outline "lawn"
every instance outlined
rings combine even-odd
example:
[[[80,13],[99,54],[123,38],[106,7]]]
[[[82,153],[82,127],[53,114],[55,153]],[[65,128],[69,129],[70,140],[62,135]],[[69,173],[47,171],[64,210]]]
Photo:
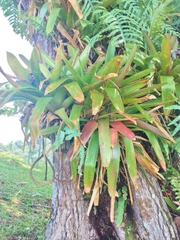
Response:
[[[8,153],[4,152],[0,152],[0,240],[23,240],[27,239],[30,240],[43,239],[43,235],[47,224],[51,208],[51,202],[52,186],[41,186],[37,185],[31,180],[29,172],[31,167],[22,159],[18,156]],[[45,169],[45,165],[42,160],[39,166],[34,169],[33,173],[35,177],[39,180],[43,181]]]

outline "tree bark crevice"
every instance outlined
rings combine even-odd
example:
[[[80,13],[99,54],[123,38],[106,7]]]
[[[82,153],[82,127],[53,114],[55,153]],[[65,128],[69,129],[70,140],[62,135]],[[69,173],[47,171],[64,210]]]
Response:
[[[89,220],[89,218],[86,213],[88,206],[88,202],[84,200],[81,191],[77,190],[74,186],[74,184],[71,178],[70,166],[69,161],[65,161],[65,156],[58,151],[54,153],[54,156],[55,180],[53,186],[52,209],[49,224],[47,229],[45,233],[45,239],[50,240],[73,240],[78,239],[91,240],[91,239],[95,240],[99,240],[99,237],[96,231],[93,227]]]
[[[161,189],[156,178],[152,174],[146,173],[146,176],[139,168],[138,173],[138,185],[139,187],[137,191],[133,191],[133,195],[134,203],[131,208],[134,218],[136,225],[137,230],[141,240],[177,240],[179,239],[176,227],[174,223],[171,215],[162,195]]]

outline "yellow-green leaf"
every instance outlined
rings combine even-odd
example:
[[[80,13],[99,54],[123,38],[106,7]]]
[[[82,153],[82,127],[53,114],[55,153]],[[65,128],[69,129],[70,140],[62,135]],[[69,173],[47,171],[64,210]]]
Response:
[[[135,55],[137,48],[136,44],[135,46],[134,44],[133,47],[129,56],[128,60],[125,65],[122,71],[117,78],[116,82],[118,86],[120,86],[123,80],[126,76],[129,70],[129,66],[130,67]]]
[[[98,92],[94,90],[95,91],[90,91],[90,96],[92,100],[92,115],[96,115],[100,110],[103,102],[104,96],[103,94]]]
[[[67,113],[66,113],[64,108],[61,108],[57,110],[56,109],[55,114],[56,114],[65,122],[68,127],[73,128],[75,127],[72,121],[68,118]]]
[[[46,27],[46,33],[48,34],[52,32],[56,21],[60,10],[60,8],[53,8],[50,12],[50,17],[49,15],[48,21]]]
[[[119,113],[125,112],[124,111],[124,107],[123,102],[121,96],[119,92],[116,88],[105,88],[105,90],[108,96],[116,110],[120,112]]]
[[[23,67],[19,61],[12,53],[8,52],[7,53],[7,60],[10,67],[16,76],[19,80],[25,80],[29,81],[28,73],[27,72],[24,67]]]
[[[61,78],[63,79],[59,79],[51,83],[46,87],[45,91],[45,95],[46,95],[58,88],[58,87],[66,81],[69,79],[67,78]]]
[[[84,169],[84,190],[86,193],[90,193],[92,185],[94,181],[94,178],[95,170],[99,148],[99,143],[98,132],[96,129],[92,135],[90,140],[88,144],[88,147],[85,160]]]
[[[161,66],[162,70],[161,74],[164,75],[168,75],[170,73],[172,61],[171,56],[171,39],[169,34],[166,34],[163,38],[161,48]]]
[[[111,151],[111,158],[110,163],[107,169],[108,188],[108,190],[110,197],[114,195],[115,195],[117,186],[117,181],[119,172],[120,156],[120,148],[119,141],[117,141],[116,145]]]
[[[164,171],[166,171],[166,164],[161,148],[157,139],[155,135],[152,133],[148,131],[144,131],[146,134],[152,146],[152,147],[154,150],[161,166]]]
[[[129,174],[135,188],[137,190],[138,187],[137,182],[137,168],[136,164],[135,153],[133,144],[132,140],[129,139],[125,137],[123,138],[124,140],[126,156],[126,160]]]
[[[71,121],[74,123],[74,126],[78,126],[79,124],[79,118],[80,120],[81,113],[83,106],[81,105],[74,104],[72,107],[71,111],[70,116]]]
[[[84,100],[84,95],[80,87],[77,82],[73,82],[69,83],[64,85],[64,86],[72,97],[79,103],[82,103]]]
[[[34,48],[31,55],[31,69],[33,74],[33,78],[34,76],[36,86],[39,87],[40,79],[41,81],[40,75],[41,77],[41,71],[39,65],[39,57],[38,50],[35,48]]]
[[[72,178],[75,182],[76,181],[77,175],[77,169],[79,157],[76,157],[70,161],[70,165]]]
[[[34,108],[33,109],[31,117],[30,116],[29,127],[30,131],[32,140],[33,147],[37,146],[36,145],[36,142],[40,132],[39,133],[40,129],[39,123],[41,116],[43,113],[48,104],[52,98],[50,97],[41,97],[37,102]]]
[[[161,83],[165,83],[162,87],[162,100],[164,103],[163,110],[164,108],[164,112],[166,119],[169,115],[171,110],[169,109],[167,109],[167,107],[172,105],[174,103],[175,99],[174,97],[175,91],[176,90],[175,87],[174,77],[172,76],[160,76]]]

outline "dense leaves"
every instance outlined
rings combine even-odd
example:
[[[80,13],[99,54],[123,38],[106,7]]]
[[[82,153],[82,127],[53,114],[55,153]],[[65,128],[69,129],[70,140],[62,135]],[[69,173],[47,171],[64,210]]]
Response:
[[[107,52],[103,52],[103,47],[96,46],[95,42],[99,40],[99,33],[85,42],[78,34],[85,31],[81,21],[83,14],[77,1],[69,1],[71,5],[70,9],[65,4],[61,10],[57,4],[44,3],[40,11],[40,17],[44,18],[47,13],[46,33],[51,33],[56,26],[66,41],[56,48],[57,53],[54,61],[38,48],[34,47],[30,60],[25,60],[27,68],[22,67],[18,59],[8,52],[8,62],[17,78],[5,74],[1,68],[1,73],[7,78],[8,84],[1,85],[0,96],[0,106],[19,100],[24,101],[25,105],[31,105],[32,112],[24,111],[22,125],[26,141],[30,135],[34,148],[39,136],[44,135],[48,137],[51,132],[55,134],[56,138],[51,148],[55,152],[65,141],[71,141],[72,145],[67,154],[67,158],[70,162],[73,180],[83,179],[82,183],[85,193],[92,193],[88,212],[88,216],[93,205],[98,205],[99,194],[102,190],[103,184],[107,185],[108,192],[111,198],[110,220],[114,222],[114,205],[119,189],[118,177],[123,173],[127,179],[131,178],[133,185],[137,190],[137,162],[157,177],[162,178],[157,165],[146,152],[145,147],[147,141],[154,151],[163,171],[167,168],[160,142],[168,145],[173,139],[169,134],[164,123],[164,116],[167,120],[171,112],[170,107],[179,96],[175,86],[179,84],[179,60],[171,58],[171,50],[177,42],[176,38],[166,35],[162,38],[161,50],[154,45],[147,33],[144,33],[148,51],[143,51],[138,47],[139,43],[125,45],[124,54],[119,54],[115,44],[115,40],[111,41],[107,47]],[[121,195],[117,206],[124,206],[125,202]],[[110,32],[109,37],[117,33]],[[106,24],[111,20],[107,17]],[[29,80],[31,75],[34,81]],[[116,42],[120,40],[117,35]],[[120,215],[118,223],[123,216]],[[121,33],[123,38],[124,29]],[[152,32],[156,30],[153,26]],[[124,39],[124,44],[128,41]],[[101,9],[99,13],[105,10]],[[113,29],[109,28],[108,32]],[[130,185],[128,186],[131,193]]]

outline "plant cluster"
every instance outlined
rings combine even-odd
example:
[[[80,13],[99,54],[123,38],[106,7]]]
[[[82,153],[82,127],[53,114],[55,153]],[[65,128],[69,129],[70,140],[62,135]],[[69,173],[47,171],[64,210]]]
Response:
[[[170,142],[175,142],[168,131],[166,124],[171,112],[169,108],[179,97],[179,85],[180,61],[171,57],[171,51],[177,44],[177,37],[167,34],[163,37],[160,49],[155,46],[145,31],[138,38],[137,45],[132,43],[132,39],[137,39],[133,36],[129,43],[127,31],[118,33],[126,44],[124,54],[117,54],[117,41],[121,42],[118,34],[111,29],[107,29],[99,34],[92,31],[93,36],[86,33],[89,27],[88,20],[97,27],[103,27],[102,23],[110,24],[107,16],[107,23],[102,18],[104,9],[109,11],[114,4],[120,7],[122,1],[103,1],[100,7],[98,1],[79,1],[75,5],[61,1],[61,8],[56,1],[52,3],[48,2],[39,7],[39,17],[46,20],[46,34],[51,33],[55,28],[61,35],[60,44],[56,49],[56,59],[52,59],[40,49],[39,45],[34,47],[30,60],[20,55],[21,60],[25,63],[26,69],[13,54],[7,53],[8,63],[16,77],[9,76],[1,68],[1,73],[6,77],[11,87],[5,87],[7,83],[2,84],[0,95],[0,108],[7,103],[19,100],[26,102],[21,123],[26,142],[30,135],[34,148],[39,136],[49,136],[53,133],[56,137],[51,148],[55,151],[62,146],[64,142],[69,141],[73,143],[67,154],[67,159],[70,163],[73,181],[82,182],[85,194],[92,193],[88,211],[88,215],[93,205],[98,206],[99,196],[105,183],[111,199],[110,219],[114,222],[114,207],[115,199],[119,197],[118,206],[125,206],[126,195],[124,190],[118,192],[118,183],[119,175],[123,174],[126,178],[131,201],[132,189],[129,179],[133,182],[133,188],[137,189],[137,162],[158,178],[164,178],[159,172],[158,161],[162,170],[166,170],[166,164],[162,149],[167,149]],[[155,162],[145,148],[147,142],[151,145],[156,157]],[[98,41],[104,41],[105,38],[107,42],[105,50],[94,43]],[[139,39],[145,39],[148,51],[143,51]],[[153,35],[156,31],[157,23],[151,21],[152,29],[149,33]],[[164,16],[160,10],[157,14],[163,22]],[[96,55],[95,59],[90,57],[92,50]],[[171,1],[163,1],[166,8]],[[124,7],[131,7],[128,3],[136,1],[128,1]],[[150,16],[151,11],[144,11]],[[132,30],[137,26],[131,24]],[[98,6],[97,11],[91,10]],[[141,4],[146,1],[137,1]],[[97,24],[100,18],[100,25]],[[87,42],[83,41],[84,36]],[[108,43],[107,39],[112,39]]]

